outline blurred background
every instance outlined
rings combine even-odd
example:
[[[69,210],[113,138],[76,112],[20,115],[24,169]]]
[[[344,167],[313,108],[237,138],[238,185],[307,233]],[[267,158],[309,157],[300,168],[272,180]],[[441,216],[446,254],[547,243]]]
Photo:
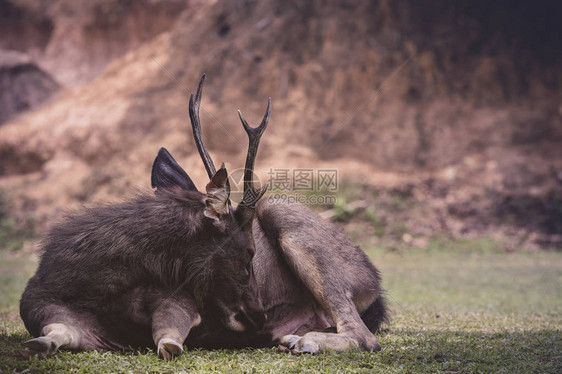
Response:
[[[236,114],[239,108],[253,125],[260,122],[269,96],[273,100],[273,114],[259,150],[256,170],[264,181],[271,169],[337,169],[336,203],[313,206],[327,218],[337,222],[362,246],[398,250],[422,250],[451,241],[465,242],[468,250],[530,251],[562,248],[562,5],[557,2],[499,1],[316,1],[298,0],[234,1],[118,0],[0,0],[0,247],[11,250],[34,250],[35,239],[66,209],[124,199],[139,190],[150,190],[150,167],[159,148],[166,146],[202,190],[208,179],[190,134],[187,102],[202,73],[207,73],[201,112],[205,140],[216,164],[224,161],[230,171],[243,166],[248,141]]]

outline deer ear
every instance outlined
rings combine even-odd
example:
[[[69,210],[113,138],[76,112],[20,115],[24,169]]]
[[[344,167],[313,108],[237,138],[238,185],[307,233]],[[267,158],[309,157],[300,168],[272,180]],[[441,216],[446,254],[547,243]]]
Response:
[[[221,217],[229,213],[229,201],[230,187],[227,172],[224,165],[215,174],[207,185],[206,190],[207,194],[205,199],[206,207],[204,213],[206,217],[219,221]]]
[[[151,183],[152,187],[157,189],[157,191],[164,189],[178,187],[185,190],[192,191],[197,191],[197,189],[193,182],[187,174],[165,148],[161,148],[153,164],[151,176]]]

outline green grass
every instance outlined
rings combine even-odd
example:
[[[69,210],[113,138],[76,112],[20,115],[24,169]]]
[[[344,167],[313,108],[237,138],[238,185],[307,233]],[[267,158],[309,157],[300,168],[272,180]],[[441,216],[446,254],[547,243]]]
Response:
[[[11,200],[12,198],[10,194],[3,190],[0,190],[0,250],[13,251],[19,250],[34,236],[34,222],[33,215],[19,216],[18,217],[11,215],[12,204]]]
[[[29,337],[17,315],[17,301],[36,264],[34,257],[10,257],[8,253],[0,253],[0,372],[69,372],[84,373],[115,372],[134,373],[157,372],[264,372],[297,373],[305,372],[444,373],[553,373],[562,372],[562,254],[550,252],[509,254],[487,251],[476,253],[466,250],[467,244],[460,242],[457,249],[450,252],[438,249],[423,252],[388,253],[378,250],[368,252],[383,273],[384,283],[393,312],[393,321],[379,337],[384,349],[380,353],[351,352],[343,354],[328,353],[315,356],[296,356],[280,353],[275,349],[243,350],[191,351],[172,362],[159,361],[154,352],[128,353],[94,352],[80,353],[62,352],[49,360],[21,359],[17,353],[20,342]]]

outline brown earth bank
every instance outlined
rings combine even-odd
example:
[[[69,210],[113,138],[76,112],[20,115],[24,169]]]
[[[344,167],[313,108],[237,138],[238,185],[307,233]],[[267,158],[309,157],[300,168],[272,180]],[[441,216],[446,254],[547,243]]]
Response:
[[[445,234],[452,237],[491,235],[507,242],[510,248],[562,247],[562,66],[560,6],[553,2],[539,5],[521,1],[478,2],[352,1],[139,1],[51,1],[0,2],[0,47],[27,53],[64,87],[39,107],[21,114],[0,126],[0,188],[17,222],[28,222],[31,215],[39,233],[67,207],[117,200],[149,187],[150,166],[160,146],[166,146],[201,188],[207,179],[188,130],[187,99],[203,72],[207,74],[201,113],[205,139],[216,162],[225,161],[230,171],[243,166],[247,141],[235,111],[240,108],[251,123],[259,122],[269,95],[273,101],[273,116],[260,148],[257,169],[263,180],[271,168],[337,168],[340,186],[359,183],[365,190],[352,198],[366,201],[385,222],[402,225],[399,233],[385,227],[384,235],[403,242]],[[399,206],[384,199],[409,202]],[[367,209],[357,217],[374,214]]]

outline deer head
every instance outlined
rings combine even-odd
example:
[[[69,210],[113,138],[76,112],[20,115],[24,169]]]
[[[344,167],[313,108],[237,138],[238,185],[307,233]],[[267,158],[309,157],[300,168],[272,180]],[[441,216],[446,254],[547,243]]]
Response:
[[[244,191],[243,198],[236,208],[232,207],[230,200],[230,188],[227,171],[224,165],[217,171],[203,141],[199,113],[203,86],[205,75],[202,75],[195,97],[191,95],[189,103],[189,113],[196,145],[202,159],[210,180],[206,187],[204,214],[207,226],[205,233],[208,237],[208,242],[214,255],[210,256],[207,265],[211,272],[205,272],[207,285],[204,297],[200,295],[201,307],[220,320],[225,327],[235,331],[244,331],[248,329],[262,329],[265,320],[252,265],[252,259],[256,252],[252,232],[255,205],[265,192],[267,185],[259,189],[255,188],[252,179],[254,163],[260,138],[267,125],[271,110],[271,99],[261,124],[255,128],[250,127],[239,112],[240,118],[249,138],[249,145],[244,176]],[[179,188],[192,191],[198,191],[187,174],[163,147],[154,162],[152,173],[152,186],[157,188],[156,192]]]

